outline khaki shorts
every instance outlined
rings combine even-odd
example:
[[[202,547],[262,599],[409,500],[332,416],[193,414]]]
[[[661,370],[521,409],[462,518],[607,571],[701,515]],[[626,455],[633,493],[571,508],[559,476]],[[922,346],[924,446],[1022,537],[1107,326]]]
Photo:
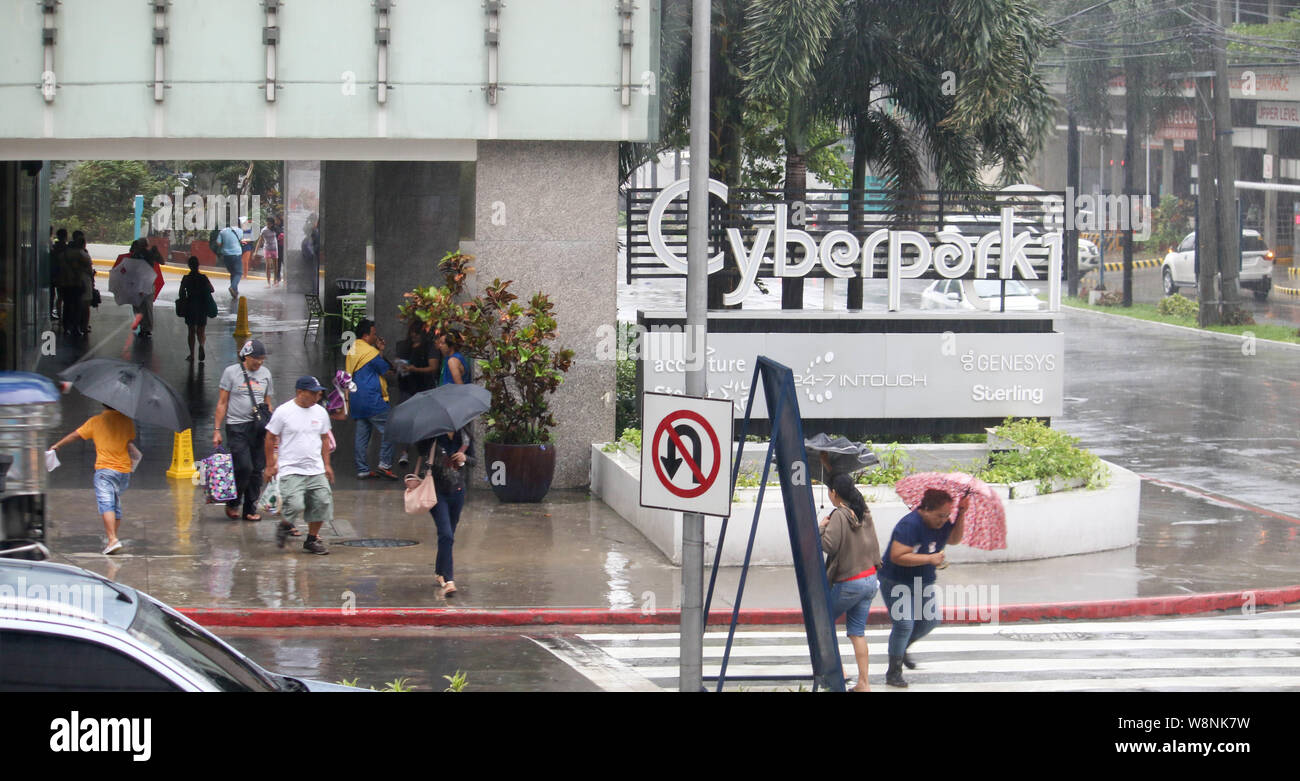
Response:
[[[296,524],[301,521],[308,523],[321,523],[333,521],[332,490],[324,473],[318,475],[281,475],[279,479],[281,495],[283,516],[285,520]]]

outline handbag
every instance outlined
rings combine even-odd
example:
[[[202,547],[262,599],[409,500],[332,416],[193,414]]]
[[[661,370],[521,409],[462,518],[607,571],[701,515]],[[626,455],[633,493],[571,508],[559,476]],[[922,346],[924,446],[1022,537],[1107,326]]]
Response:
[[[251,386],[251,382],[246,371],[241,365],[241,371],[244,377],[246,390],[250,398],[250,402],[253,406],[253,412],[254,418],[252,422],[255,424],[255,433],[260,434],[265,430],[273,414],[265,402],[258,404],[252,391]]]
[[[102,297],[100,293],[97,288],[92,287],[92,307],[98,307],[102,302]]]
[[[426,470],[424,479],[417,477],[421,470],[422,459],[417,465],[416,474],[408,474],[405,478],[406,487],[404,497],[405,512],[409,514],[419,514],[427,512],[437,504],[437,492],[433,477],[433,469]]]
[[[186,317],[189,304],[187,288],[183,284],[175,303],[176,316],[183,318]]]
[[[205,487],[206,500],[208,504],[232,501],[238,496],[233,467],[232,455],[222,447],[208,457],[199,462],[200,481]]]

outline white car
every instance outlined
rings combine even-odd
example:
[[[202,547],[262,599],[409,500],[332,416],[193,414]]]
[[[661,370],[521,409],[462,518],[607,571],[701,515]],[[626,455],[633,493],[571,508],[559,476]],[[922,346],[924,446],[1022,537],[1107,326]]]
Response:
[[[921,293],[921,310],[950,309],[989,311],[1040,311],[1043,302],[1037,298],[1038,290],[1028,288],[1021,280],[982,279],[978,280],[938,279]]]
[[[54,563],[0,558],[0,691],[246,691],[283,692],[364,690],[313,680],[298,679],[268,671],[197,624],[144,593],[83,569]]]
[[[1098,268],[1100,255],[1099,249],[1095,243],[1087,239],[1080,238],[1078,241],[1078,268],[1082,271],[1094,270]]]
[[[1258,301],[1266,300],[1272,286],[1272,267],[1274,254],[1265,244],[1259,232],[1247,229],[1241,232],[1241,263],[1239,279],[1240,286],[1251,290]],[[1196,288],[1198,284],[1195,269],[1195,232],[1187,235],[1177,248],[1167,254],[1162,262],[1161,271],[1165,296],[1175,295],[1180,287]]]

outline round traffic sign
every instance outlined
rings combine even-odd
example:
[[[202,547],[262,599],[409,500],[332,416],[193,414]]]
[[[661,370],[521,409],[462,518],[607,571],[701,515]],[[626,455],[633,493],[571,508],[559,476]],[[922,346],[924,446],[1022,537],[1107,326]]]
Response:
[[[702,495],[712,487],[718,476],[722,460],[722,455],[717,436],[712,427],[703,416],[689,409],[682,409],[670,413],[662,419],[653,436],[651,456],[656,474],[661,484],[674,495],[684,498],[694,498]],[[698,484],[690,488],[679,487],[671,479],[678,472],[675,465],[672,470],[674,475],[665,474],[665,458],[669,463],[684,462]],[[711,464],[707,477],[697,460],[702,460],[703,443],[706,436],[711,449]],[[664,436],[668,438],[668,453],[662,457],[658,454]],[[682,441],[684,434],[700,447],[687,449]]]

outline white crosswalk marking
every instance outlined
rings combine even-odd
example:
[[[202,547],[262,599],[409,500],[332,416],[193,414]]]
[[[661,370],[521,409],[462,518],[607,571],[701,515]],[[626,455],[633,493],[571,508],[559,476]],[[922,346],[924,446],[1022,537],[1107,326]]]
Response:
[[[961,626],[943,625],[911,648],[919,669],[905,672],[911,691],[1257,690],[1300,691],[1300,610],[1216,617]],[[607,690],[645,690],[647,683],[671,690],[677,687],[679,649],[677,632],[626,632],[580,633],[566,654],[551,651]],[[738,629],[728,665],[728,677],[811,676],[808,648],[802,631]],[[872,661],[869,677],[874,691],[900,691],[883,686],[889,629],[872,627],[866,632]],[[726,639],[726,630],[708,632],[704,645],[704,675],[717,676]],[[852,650],[840,625],[839,647],[847,679],[857,675]],[[749,688],[795,688],[799,682],[773,680],[767,683],[748,681],[734,683]],[[622,672],[611,678],[610,669]]]

